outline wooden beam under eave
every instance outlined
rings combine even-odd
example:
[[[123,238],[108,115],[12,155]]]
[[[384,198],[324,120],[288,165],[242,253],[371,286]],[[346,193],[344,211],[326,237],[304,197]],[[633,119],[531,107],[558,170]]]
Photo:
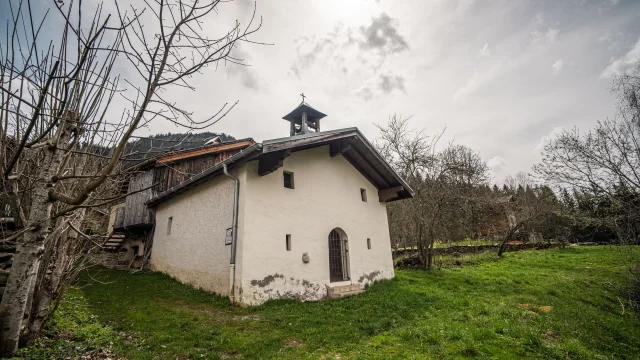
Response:
[[[382,189],[381,188],[378,192],[379,200],[381,202],[386,202],[393,199],[397,198],[399,196],[398,193],[404,190],[404,186],[398,186],[390,188]]]
[[[260,176],[264,176],[274,172],[279,168],[283,166],[283,162],[286,157],[290,156],[292,150],[284,150],[282,151],[274,152],[265,154],[259,158],[258,169],[258,173]]]
[[[357,146],[352,146],[351,151],[345,152],[345,158],[351,158],[351,162],[354,166],[357,169],[366,177],[369,179],[374,179],[374,181],[369,180],[379,189],[388,187],[392,185],[385,177],[385,176],[378,171],[374,165],[370,163],[364,155],[359,151]]]
[[[333,157],[340,155],[346,152],[347,151],[351,150],[351,143],[352,143],[354,139],[352,138],[344,138],[336,140],[330,143],[330,156]]]

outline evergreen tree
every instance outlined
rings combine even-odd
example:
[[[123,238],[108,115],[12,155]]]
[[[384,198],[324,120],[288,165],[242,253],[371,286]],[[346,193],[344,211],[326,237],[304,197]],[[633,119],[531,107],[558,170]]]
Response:
[[[562,198],[562,202],[563,204],[566,208],[571,210],[576,208],[576,202],[574,198],[569,192],[566,188],[562,188],[561,193]]]

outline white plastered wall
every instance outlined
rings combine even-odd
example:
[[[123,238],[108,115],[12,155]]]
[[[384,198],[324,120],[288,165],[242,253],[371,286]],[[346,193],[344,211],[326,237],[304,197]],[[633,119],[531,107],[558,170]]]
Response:
[[[229,265],[231,246],[225,245],[226,229],[231,228],[234,184],[232,180],[224,176],[218,176],[170,199],[158,205],[156,211],[156,222],[151,259],[151,269],[165,273],[184,283],[223,295],[229,295],[230,281]],[[232,172],[243,182],[244,170]],[[168,217],[172,217],[171,234],[167,235]],[[241,275],[241,266],[235,270]]]
[[[386,209],[386,204],[378,202],[377,189],[342,156],[330,157],[328,145],[294,153],[284,160],[283,166],[273,173],[265,176],[257,175],[257,161],[247,163],[242,194],[243,222],[242,237],[245,241],[242,247],[243,270],[241,276],[241,302],[247,305],[259,304],[269,299],[290,297],[306,300],[317,300],[326,295],[326,286],[329,282],[328,236],[332,229],[340,228],[348,235],[351,283],[364,285],[372,280],[394,277]],[[283,187],[283,171],[293,172],[295,189],[288,189]],[[292,250],[288,252],[285,247],[286,234],[291,234]],[[366,189],[368,202],[362,202],[360,188]],[[304,253],[309,254],[310,262],[306,264],[301,260]],[[367,238],[371,239],[372,248],[367,250]]]

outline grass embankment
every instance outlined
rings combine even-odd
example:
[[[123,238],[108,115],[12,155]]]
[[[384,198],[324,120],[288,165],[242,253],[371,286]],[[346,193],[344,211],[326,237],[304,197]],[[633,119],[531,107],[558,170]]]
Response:
[[[605,247],[572,248],[508,253],[503,259],[473,266],[432,271],[398,271],[394,280],[377,283],[362,295],[338,300],[316,302],[274,301],[257,308],[230,307],[226,299],[184,286],[161,274],[151,273],[130,274],[122,271],[101,270],[90,273],[99,283],[86,276],[69,293],[59,318],[73,318],[78,308],[95,316],[99,323],[88,322],[100,336],[89,336],[96,346],[111,341],[115,352],[129,359],[176,358],[212,359],[225,358],[324,359],[423,358],[446,359],[464,357],[488,358],[637,359],[640,355],[640,324],[635,315],[623,310],[616,291],[609,285],[622,283],[626,270],[617,248]],[[84,342],[81,325],[70,341]],[[55,347],[49,354],[54,357]]]

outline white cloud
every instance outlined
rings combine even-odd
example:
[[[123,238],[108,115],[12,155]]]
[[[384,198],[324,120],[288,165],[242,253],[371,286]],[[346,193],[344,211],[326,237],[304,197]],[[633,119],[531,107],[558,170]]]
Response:
[[[374,98],[384,94],[389,94],[396,90],[403,92],[405,92],[404,81],[406,80],[401,76],[390,72],[386,72],[370,78],[361,86],[353,91],[352,93],[360,97],[366,101],[372,100]]]
[[[564,131],[564,127],[555,127],[548,135],[542,136],[539,143],[533,150],[534,153],[539,153],[543,150],[545,145],[546,145],[553,140],[560,134]]]
[[[482,49],[479,51],[478,56],[483,57],[487,57],[491,55],[491,51],[488,47],[488,43],[485,43]]]
[[[501,157],[496,155],[487,161],[487,166],[493,171],[499,171],[508,163],[505,159]]]
[[[504,70],[502,64],[497,64],[487,70],[476,70],[468,80],[461,86],[456,90],[453,96],[453,101],[459,101],[464,99],[475,92],[480,89],[495,78],[499,74],[500,70]]]
[[[552,66],[553,70],[553,74],[558,74],[562,69],[565,64],[566,64],[564,60],[560,59],[555,62],[554,62]]]
[[[459,0],[457,4],[457,8],[456,9],[458,13],[464,13],[466,12],[474,5],[475,1],[476,0]]]
[[[545,31],[535,30],[531,32],[531,36],[533,37],[532,41],[535,42],[543,41],[544,40],[553,43],[556,41],[558,34],[559,30],[557,29],[549,28]]]
[[[611,35],[610,32],[608,32],[599,37],[597,39],[598,42],[607,42],[611,43],[612,41]]]
[[[609,64],[602,72],[600,76],[602,78],[610,78],[614,76],[619,75],[626,73],[632,69],[637,65],[640,60],[640,38],[634,45],[626,54],[621,57],[616,59],[612,58]]]
[[[544,17],[542,13],[537,13],[534,19],[534,23],[538,25],[540,25],[544,24]]]

